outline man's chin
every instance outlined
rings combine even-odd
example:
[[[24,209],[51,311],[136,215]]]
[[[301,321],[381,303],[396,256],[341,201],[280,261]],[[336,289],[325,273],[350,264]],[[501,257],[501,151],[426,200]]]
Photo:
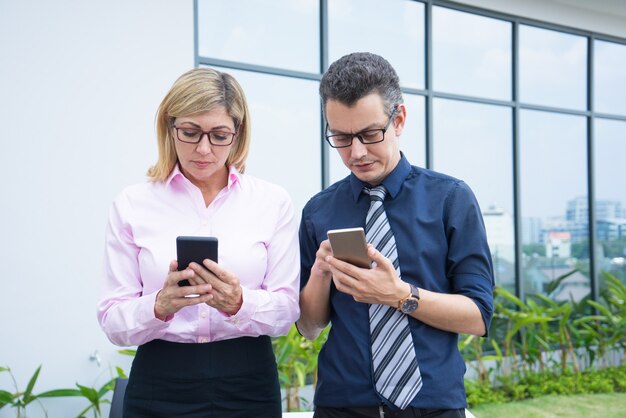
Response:
[[[352,171],[355,176],[361,181],[365,183],[367,183],[373,186],[379,185],[377,184],[380,183],[378,174],[371,171]]]

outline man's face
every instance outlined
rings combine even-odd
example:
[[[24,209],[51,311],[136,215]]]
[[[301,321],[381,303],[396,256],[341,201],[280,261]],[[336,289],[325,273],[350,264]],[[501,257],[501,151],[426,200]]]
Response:
[[[402,131],[406,117],[405,107],[401,103],[397,109],[384,135],[384,141],[367,145],[360,142],[358,138],[354,137],[350,146],[343,148],[336,148],[345,166],[360,180],[374,186],[379,185],[396,166],[400,160],[399,137]],[[327,101],[325,110],[328,124],[328,134],[355,134],[367,130],[384,128],[389,120],[390,115],[385,112],[382,98],[379,94],[373,93],[362,98],[351,107],[334,100]]]

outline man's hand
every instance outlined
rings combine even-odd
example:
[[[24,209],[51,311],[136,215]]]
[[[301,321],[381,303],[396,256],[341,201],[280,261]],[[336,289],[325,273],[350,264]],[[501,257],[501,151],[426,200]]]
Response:
[[[373,267],[369,269],[360,268],[330,256],[326,257],[335,285],[338,290],[351,295],[358,302],[373,304],[382,304],[397,307],[398,302],[410,293],[410,287],[397,276],[393,264],[369,243],[368,248],[368,255],[374,262]]]

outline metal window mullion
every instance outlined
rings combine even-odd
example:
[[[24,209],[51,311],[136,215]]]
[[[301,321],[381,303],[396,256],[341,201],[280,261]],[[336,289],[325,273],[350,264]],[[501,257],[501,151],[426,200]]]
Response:
[[[433,169],[433,92],[432,73],[433,69],[432,58],[432,9],[433,5],[432,0],[429,0],[425,5],[424,22],[425,34],[425,88],[426,92],[425,99],[425,166],[429,169]]]
[[[194,39],[194,68],[199,66],[199,29],[198,4],[198,0],[194,0],[193,5],[193,21],[194,31],[193,35]]]
[[[590,114],[587,118],[587,140],[588,198],[588,226],[589,260],[590,290],[592,300],[598,300],[599,292],[599,281],[597,275],[597,265],[599,264],[596,259],[596,238],[595,193],[595,173],[594,152],[595,136],[594,123],[595,119],[594,114],[595,109],[594,96],[594,56],[595,52],[594,45],[595,38],[592,34],[588,39],[587,64],[588,69],[587,80],[587,94],[588,110]]]
[[[329,65],[328,16],[328,0],[320,0],[320,54],[320,79],[322,74],[326,71]],[[326,144],[323,138],[325,127],[325,118],[323,110],[323,105],[320,101],[320,133],[321,167],[321,188],[324,189],[329,186],[330,178],[329,148]]]
[[[521,225],[522,227],[521,210],[520,166],[520,111],[519,88],[519,21],[512,21],[512,30],[512,92],[511,90],[513,104],[512,113],[512,148],[513,154],[512,158],[513,166],[513,204],[515,263],[515,293],[518,298],[524,300],[524,293],[522,275],[522,254],[523,256]]]

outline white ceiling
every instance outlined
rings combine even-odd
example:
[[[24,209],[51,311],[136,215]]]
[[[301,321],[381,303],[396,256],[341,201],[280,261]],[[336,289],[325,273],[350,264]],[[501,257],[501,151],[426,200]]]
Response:
[[[611,15],[618,15],[622,17],[626,17],[626,0],[552,0],[556,3],[559,3],[586,10],[598,12]]]

